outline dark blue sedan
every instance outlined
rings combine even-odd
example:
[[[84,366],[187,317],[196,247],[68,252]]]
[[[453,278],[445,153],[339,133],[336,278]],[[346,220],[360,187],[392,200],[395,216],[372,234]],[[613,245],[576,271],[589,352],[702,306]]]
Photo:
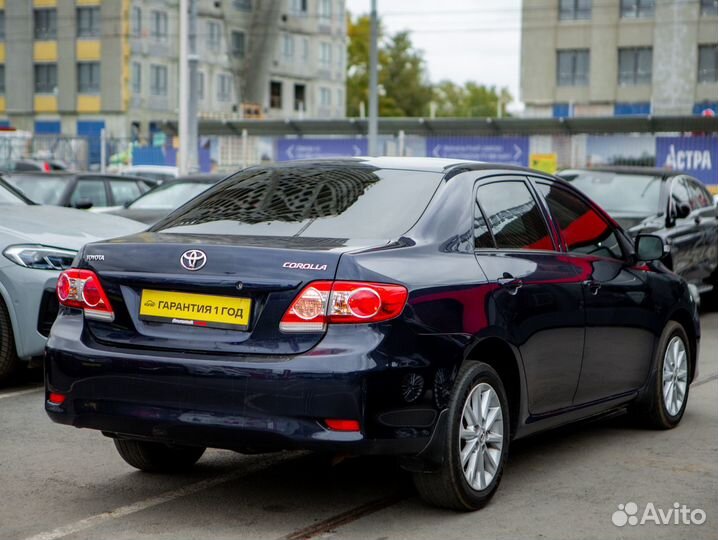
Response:
[[[532,170],[480,163],[429,159],[372,158],[298,162],[245,169],[214,186],[141,234],[88,245],[58,280],[57,293],[62,306],[48,342],[46,368],[46,411],[55,422],[98,430],[113,439],[122,458],[140,470],[172,472],[191,467],[208,447],[250,452],[300,448],[354,454],[393,454],[413,473],[419,494],[431,504],[468,511],[482,507],[498,488],[511,441],[562,424],[625,408],[643,425],[666,430],[680,423],[696,371],[700,327],[696,307],[685,282],[662,266],[663,242],[657,236],[641,235],[632,241],[608,215],[565,181]]]

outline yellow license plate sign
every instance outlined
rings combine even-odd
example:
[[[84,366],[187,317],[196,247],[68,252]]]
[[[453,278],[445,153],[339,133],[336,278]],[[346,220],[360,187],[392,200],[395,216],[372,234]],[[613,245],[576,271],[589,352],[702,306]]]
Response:
[[[249,298],[241,298],[166,291],[148,290],[143,290],[141,295],[140,314],[141,319],[160,322],[168,322],[177,324],[245,330],[249,326],[251,302]]]

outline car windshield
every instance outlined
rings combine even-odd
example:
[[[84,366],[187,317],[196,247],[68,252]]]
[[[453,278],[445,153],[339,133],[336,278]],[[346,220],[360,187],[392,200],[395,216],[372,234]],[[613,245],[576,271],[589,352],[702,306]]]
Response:
[[[128,208],[137,209],[165,209],[169,210],[177,208],[209,188],[212,184],[193,182],[171,182],[173,183],[164,184],[140,197],[130,204]]]
[[[305,166],[248,169],[237,174],[196,199],[181,211],[172,215],[155,226],[152,230],[174,233],[211,234],[229,234],[259,236],[295,236],[325,238],[394,238],[400,236],[412,227],[424,211],[442,178],[441,173],[385,169],[365,166],[339,166],[309,164]]]
[[[0,205],[23,205],[28,204],[20,198],[17,194],[12,192],[8,187],[0,183]]]
[[[66,179],[47,175],[9,175],[6,180],[31,200],[40,204],[59,205],[63,194],[67,185]]]
[[[658,213],[662,179],[658,176],[597,171],[583,171],[578,173],[572,172],[560,175],[595,201],[609,213],[619,213],[641,215],[649,215]]]

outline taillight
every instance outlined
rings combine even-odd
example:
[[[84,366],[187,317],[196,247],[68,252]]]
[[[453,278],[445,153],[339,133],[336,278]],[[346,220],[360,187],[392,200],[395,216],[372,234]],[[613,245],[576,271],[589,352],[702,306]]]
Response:
[[[90,270],[70,269],[61,273],[58,279],[56,289],[58,299],[60,304],[67,307],[82,309],[87,318],[109,321],[114,321],[114,312],[108,299],[96,274]]]
[[[344,281],[317,281],[306,286],[294,300],[280,322],[280,330],[284,332],[323,332],[328,324],[351,324],[380,322],[392,319],[400,315],[406,303],[408,295],[407,289],[401,285]]]

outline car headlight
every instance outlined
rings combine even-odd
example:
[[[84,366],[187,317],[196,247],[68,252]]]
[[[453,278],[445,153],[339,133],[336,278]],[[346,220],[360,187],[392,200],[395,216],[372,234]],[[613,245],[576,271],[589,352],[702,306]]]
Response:
[[[77,252],[73,250],[37,245],[14,245],[7,248],[3,251],[3,255],[13,262],[21,266],[34,269],[57,270],[63,270],[71,267],[74,258]]]

